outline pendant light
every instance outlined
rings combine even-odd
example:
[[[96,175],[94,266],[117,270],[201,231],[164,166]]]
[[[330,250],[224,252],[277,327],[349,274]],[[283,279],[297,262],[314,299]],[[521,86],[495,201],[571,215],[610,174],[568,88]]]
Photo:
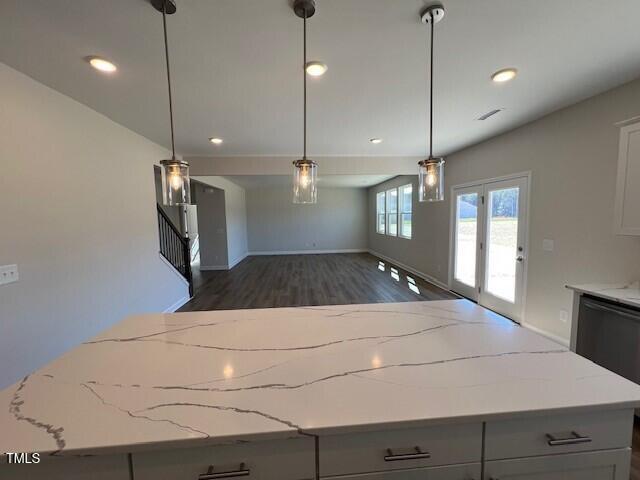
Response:
[[[419,202],[435,202],[444,200],[444,159],[440,157],[433,158],[433,94],[434,76],[433,72],[434,56],[434,31],[435,23],[439,22],[444,16],[445,11],[442,4],[434,4],[425,8],[421,14],[422,22],[430,25],[430,86],[429,137],[429,158],[419,162]]]
[[[174,0],[151,0],[152,5],[162,14],[163,24],[165,55],[167,76],[171,138],[172,156],[170,160],[161,160],[163,204],[167,206],[182,206],[189,205],[191,201],[190,189],[189,164],[185,161],[176,159],[175,152],[174,126],[171,81],[169,55],[166,16],[174,14],[177,9]]]
[[[307,19],[312,17],[315,13],[315,0],[295,0],[293,7],[294,11],[297,16],[303,19],[304,30],[303,37],[303,57],[302,70],[304,82],[304,95],[303,158],[293,162],[294,167],[293,182],[293,203],[298,204],[313,204],[317,203],[317,163],[307,158],[307,74],[306,70],[307,64]]]

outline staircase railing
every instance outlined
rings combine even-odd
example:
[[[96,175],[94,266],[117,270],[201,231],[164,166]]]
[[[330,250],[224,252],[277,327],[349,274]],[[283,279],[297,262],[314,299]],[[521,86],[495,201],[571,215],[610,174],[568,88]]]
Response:
[[[191,255],[189,242],[189,238],[182,235],[159,205],[157,206],[160,246],[160,252],[165,259],[186,279],[189,284],[189,294],[193,297],[193,277],[191,267]]]

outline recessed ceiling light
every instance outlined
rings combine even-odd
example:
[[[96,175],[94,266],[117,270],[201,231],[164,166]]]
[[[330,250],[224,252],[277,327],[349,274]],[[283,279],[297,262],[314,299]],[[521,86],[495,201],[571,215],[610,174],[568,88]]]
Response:
[[[219,138],[210,138],[209,141],[214,144],[219,145],[223,143],[223,139]]]
[[[509,81],[516,77],[517,73],[517,69],[513,68],[506,68],[498,71],[494,73],[491,77],[494,82],[500,83]]]
[[[87,60],[93,68],[105,73],[114,73],[117,69],[116,65],[109,61],[103,58],[95,56],[87,57]]]
[[[383,142],[383,139],[381,138],[372,138],[368,141],[373,144],[379,144]]]
[[[324,75],[328,69],[327,65],[321,62],[317,61],[311,61],[306,64],[306,72],[311,76],[318,77]]]

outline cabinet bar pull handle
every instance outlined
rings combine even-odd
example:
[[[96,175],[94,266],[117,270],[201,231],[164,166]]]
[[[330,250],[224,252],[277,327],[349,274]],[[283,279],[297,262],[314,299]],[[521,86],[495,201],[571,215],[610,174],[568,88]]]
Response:
[[[636,311],[629,308],[625,308],[617,305],[610,307],[600,303],[596,303],[595,301],[582,300],[585,307],[624,316],[632,320],[639,321],[640,319],[640,314]]]
[[[387,454],[383,459],[388,462],[393,461],[415,460],[418,459],[427,459],[431,457],[430,453],[424,452],[418,446],[414,447],[415,453],[398,454],[394,454],[391,449],[387,449]]]
[[[199,480],[212,480],[239,477],[250,476],[250,469],[245,469],[245,465],[243,462],[240,466],[239,470],[214,473],[214,467],[212,466],[209,467],[207,473],[199,475]]]
[[[548,446],[558,446],[579,444],[592,442],[592,439],[587,436],[582,436],[572,430],[571,434],[572,436],[568,438],[564,438],[560,439],[550,434],[546,434],[548,441]]]

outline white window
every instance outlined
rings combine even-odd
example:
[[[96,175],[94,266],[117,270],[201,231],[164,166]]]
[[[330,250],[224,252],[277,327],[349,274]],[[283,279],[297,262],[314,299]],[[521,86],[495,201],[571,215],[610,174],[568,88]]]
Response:
[[[394,188],[386,192],[386,204],[387,226],[387,235],[393,236],[397,236],[398,232],[398,189]]]
[[[385,221],[385,207],[386,201],[385,192],[378,192],[376,198],[376,215],[377,233],[381,234],[385,234],[385,228],[386,224]]]
[[[412,185],[411,184],[399,187],[400,195],[400,223],[399,236],[404,238],[411,239],[412,235]]]

